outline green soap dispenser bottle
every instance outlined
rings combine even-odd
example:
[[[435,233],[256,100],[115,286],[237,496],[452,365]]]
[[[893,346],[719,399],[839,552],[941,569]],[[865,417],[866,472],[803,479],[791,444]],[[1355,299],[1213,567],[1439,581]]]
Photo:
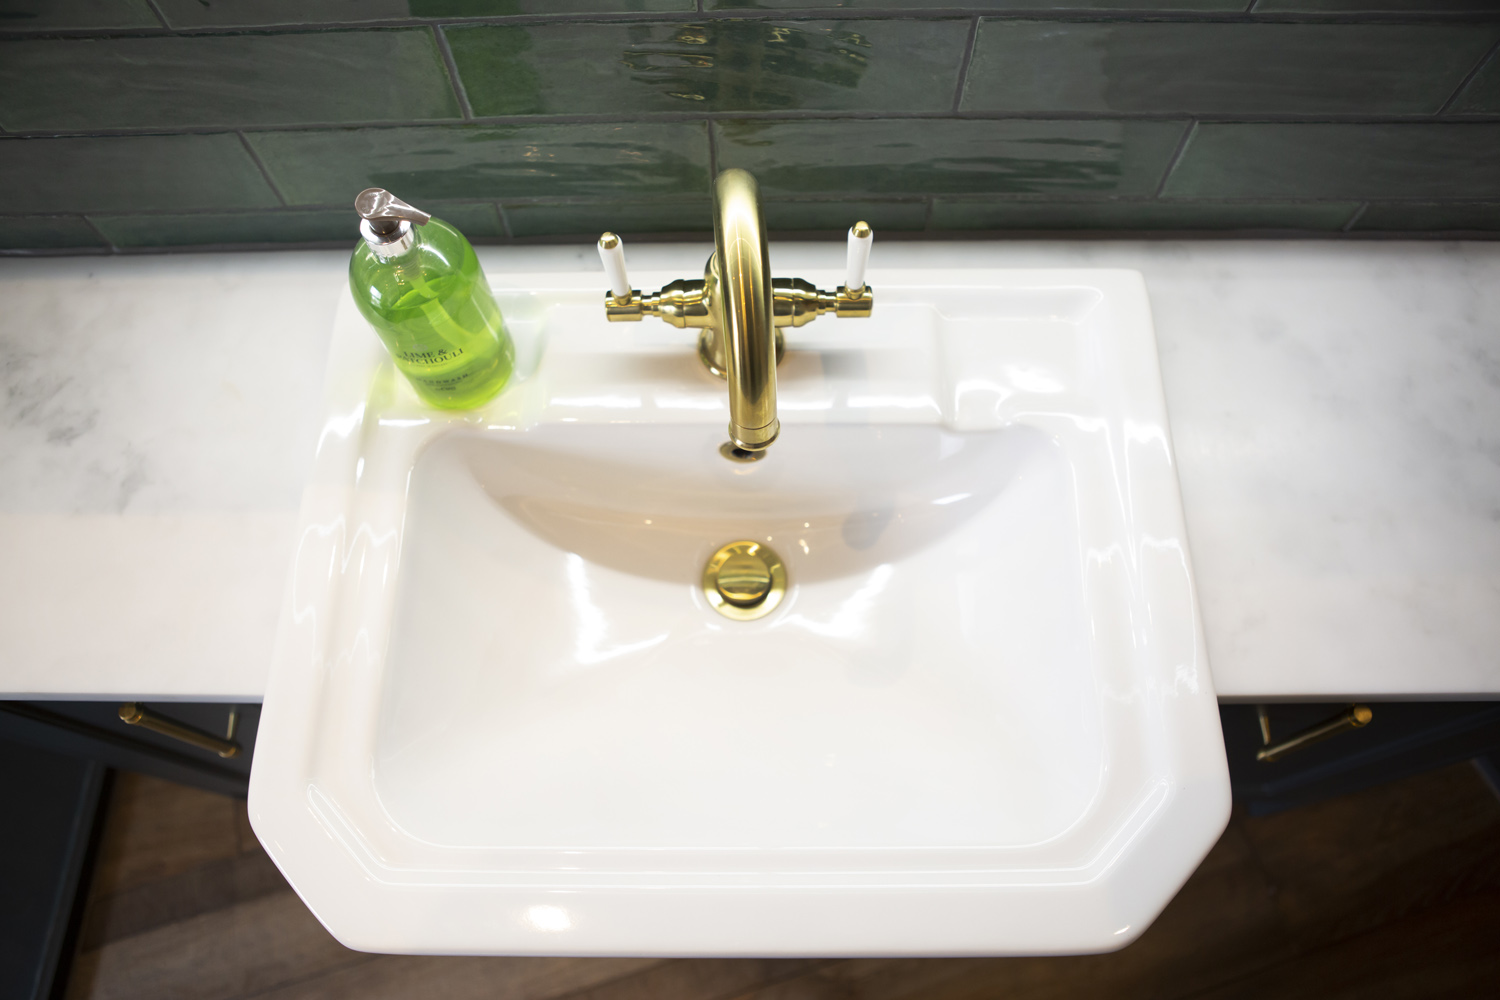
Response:
[[[442,409],[469,409],[487,402],[505,386],[514,369],[514,347],[471,244],[458,230],[380,189],[374,187],[361,192],[355,202],[362,238],[350,261],[350,287],[357,306],[382,339],[398,368],[424,402]]]

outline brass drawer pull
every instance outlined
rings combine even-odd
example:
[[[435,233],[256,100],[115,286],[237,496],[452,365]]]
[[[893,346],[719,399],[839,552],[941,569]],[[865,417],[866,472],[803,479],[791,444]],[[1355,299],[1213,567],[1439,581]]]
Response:
[[[215,753],[222,758],[233,758],[239,754],[242,747],[232,739],[238,718],[238,709],[231,709],[228,738],[221,738],[191,726],[176,721],[154,712],[137,703],[130,702],[120,705],[119,718],[125,723],[141,727]]]
[[[1371,721],[1373,714],[1370,708],[1364,705],[1356,704],[1339,714],[1274,745],[1270,745],[1269,720],[1262,705],[1258,712],[1263,740],[1267,744],[1256,753],[1256,760],[1264,762],[1272,762],[1290,753],[1347,730],[1363,727]]]

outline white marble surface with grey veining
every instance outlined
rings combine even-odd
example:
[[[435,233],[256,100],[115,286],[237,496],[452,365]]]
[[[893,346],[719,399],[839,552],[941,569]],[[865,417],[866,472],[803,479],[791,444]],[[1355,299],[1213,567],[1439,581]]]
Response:
[[[1149,288],[1216,688],[1224,699],[1500,696],[1500,243],[1206,241],[1196,242],[1057,241],[971,244],[883,243],[871,266],[1126,267],[1142,270]],[[348,258],[340,251],[0,260],[0,697],[256,699],[262,690],[293,541],[299,497],[317,436],[324,357]],[[487,269],[598,269],[592,246],[484,250]],[[842,257],[839,245],[772,245],[779,274]],[[702,247],[632,247],[633,265],[693,268]]]

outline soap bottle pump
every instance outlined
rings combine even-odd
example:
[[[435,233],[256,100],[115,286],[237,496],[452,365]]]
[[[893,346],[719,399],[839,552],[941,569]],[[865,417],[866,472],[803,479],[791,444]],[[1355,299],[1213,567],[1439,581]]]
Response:
[[[424,402],[442,409],[473,409],[494,397],[506,384],[514,369],[514,347],[471,244],[458,230],[376,187],[362,191],[355,200],[362,238],[350,260],[350,288],[357,306],[384,342],[396,366]]]

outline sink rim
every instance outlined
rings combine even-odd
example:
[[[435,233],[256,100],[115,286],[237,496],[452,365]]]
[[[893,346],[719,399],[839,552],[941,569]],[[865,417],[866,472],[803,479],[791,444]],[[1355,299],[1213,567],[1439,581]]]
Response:
[[[370,687],[378,688],[378,664],[369,647],[329,658],[319,644],[341,617],[388,615],[389,594],[312,593],[331,553],[345,553],[368,519],[398,520],[405,498],[393,490],[354,490],[355,466],[377,482],[381,457],[365,447],[376,437],[410,459],[425,441],[451,428],[481,426],[473,415],[416,414],[368,390],[383,363],[377,342],[342,310],[330,353],[327,422],[302,512],[303,536],[277,644],[251,791],[252,824],[274,858],[323,922],[351,947],[388,951],[535,954],[1027,954],[1113,949],[1134,939],[1192,870],[1228,820],[1228,794],[1216,710],[1196,607],[1143,281],[1132,271],[897,271],[888,267],[870,274],[890,302],[905,288],[924,292],[969,281],[978,287],[1027,290],[1094,289],[1113,307],[1120,331],[1148,364],[1130,376],[1135,429],[1165,461],[1155,470],[1136,462],[1126,476],[1164,510],[1168,529],[1155,534],[1183,555],[1176,579],[1141,579],[1145,591],[1186,590],[1188,611],[1175,623],[1187,633],[1189,685],[1178,672],[1158,668],[1138,692],[1163,719],[1150,766],[1167,775],[1082,865],[917,871],[903,885],[829,872],[798,880],[761,868],[763,878],[675,880],[642,870],[570,884],[527,878],[515,871],[459,884],[459,868],[408,863],[388,853],[389,844],[361,842],[363,830],[317,782],[362,780],[357,761],[313,779],[315,761],[328,761],[352,715],[368,712]],[[554,294],[586,303],[598,298],[593,274],[511,275],[493,283],[500,298]],[[339,703],[329,726],[333,692],[358,696]],[[555,911],[566,912],[569,925],[560,928]]]

